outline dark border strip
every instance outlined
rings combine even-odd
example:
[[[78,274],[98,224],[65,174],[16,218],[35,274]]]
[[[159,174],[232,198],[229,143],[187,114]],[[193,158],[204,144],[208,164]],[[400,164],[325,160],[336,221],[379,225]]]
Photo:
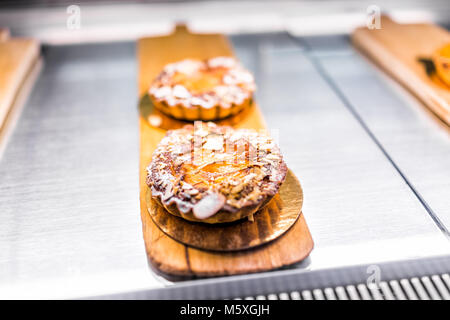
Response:
[[[345,106],[359,123],[364,130],[369,136],[381,151],[395,169],[405,182],[426,210],[427,212],[434,222],[450,241],[450,232],[445,226],[426,201],[416,189],[406,176],[394,161],[381,143],[372,132],[352,104],[334,81],[327,71],[325,69],[320,61],[312,54],[313,50],[307,41],[300,37],[293,36],[292,34],[288,33],[292,40],[304,48],[305,55],[313,65],[325,81],[335,93]]]

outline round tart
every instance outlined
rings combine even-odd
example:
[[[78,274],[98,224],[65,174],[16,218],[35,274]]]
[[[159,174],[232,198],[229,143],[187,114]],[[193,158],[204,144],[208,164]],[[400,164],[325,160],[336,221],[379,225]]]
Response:
[[[244,69],[233,57],[216,57],[208,60],[198,60],[188,59],[166,65],[163,70],[154,81],[149,90],[149,95],[155,107],[162,112],[178,119],[187,120],[217,120],[237,113],[251,104],[255,85],[253,77],[250,72]]]
[[[441,80],[450,86],[450,44],[447,44],[447,45],[439,49],[435,52],[433,56],[433,60],[435,65],[437,74]]]
[[[219,223],[235,221],[247,217],[251,218],[254,213],[265,206],[278,191],[286,176],[287,167],[278,148],[271,137],[264,133],[245,129],[236,130],[226,126],[218,126],[213,123],[196,122],[194,126],[187,125],[180,129],[168,131],[155,150],[151,163],[147,169],[147,184],[151,189],[152,197],[170,213],[191,221],[210,223]]]

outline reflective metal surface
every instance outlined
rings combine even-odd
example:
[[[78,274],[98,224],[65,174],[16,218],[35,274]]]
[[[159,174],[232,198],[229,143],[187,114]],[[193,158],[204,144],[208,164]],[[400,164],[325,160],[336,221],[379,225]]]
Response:
[[[242,37],[234,41],[237,53],[245,64],[255,73],[258,86],[257,97],[269,127],[278,131],[281,148],[287,163],[301,181],[304,191],[304,202],[303,211],[315,242],[315,248],[311,256],[311,268],[329,267],[344,264],[358,264],[450,252],[449,243],[405,182],[385,156],[325,80],[308,57],[308,53],[297,43],[286,39],[284,45],[271,45],[262,39],[258,44],[246,45]]]
[[[155,277],[147,265],[140,224],[138,194],[138,156],[136,67],[133,43],[53,47],[46,47],[44,53],[46,65],[0,162],[0,297],[82,297],[162,287],[166,283]],[[236,53],[244,64],[254,72],[259,90],[257,98],[269,126],[278,137],[288,165],[301,181],[304,192],[304,214],[315,241],[315,248],[309,260],[295,267],[317,270],[338,266],[372,263],[450,253],[449,241],[390,160],[348,108],[311,59],[311,53],[288,35],[233,36]],[[371,106],[379,99],[384,103],[390,98],[398,113],[402,107],[413,110],[409,104],[380,79],[369,76],[369,85],[377,87],[377,94],[372,96]],[[353,97],[358,90],[361,98],[366,88],[362,84],[362,75],[349,82],[346,94]],[[445,153],[438,129],[430,125],[426,134],[442,144],[431,161],[438,161]],[[402,132],[390,131],[391,137],[403,137],[405,144],[409,143],[405,131],[412,118],[406,117],[405,122],[393,127]],[[330,60],[329,68],[342,79],[354,76],[355,70],[340,69]],[[342,58],[342,51],[327,55],[337,63],[357,63]],[[372,67],[359,60],[359,72],[370,72]],[[373,109],[368,111],[381,125],[383,116]],[[415,164],[413,157],[405,167],[420,168],[422,161]],[[250,276],[271,277],[289,270]],[[443,209],[435,205],[436,214],[440,216]],[[390,142],[388,133],[384,133],[387,146]],[[444,183],[439,188],[450,190]],[[401,116],[394,121],[403,121]]]
[[[130,43],[117,45],[62,47],[45,48],[44,57],[46,64],[5,151],[0,163],[0,298],[23,297],[65,298],[95,293],[128,290],[152,284],[153,279],[147,265],[142,237],[139,211],[137,106],[136,69],[134,58],[134,45]]]
[[[449,237],[450,223],[450,129],[441,123],[422,106],[419,102],[396,83],[371,65],[357,53],[349,50],[348,54],[334,55],[322,55],[318,58],[333,80],[373,133],[416,191],[429,210],[431,215],[435,215],[443,224]]]
[[[168,1],[154,0],[121,2],[114,0],[81,1],[63,0],[54,1],[42,0],[21,0],[22,7],[18,8],[16,0],[2,0],[0,4],[0,20],[4,26],[8,26],[14,36],[26,36],[36,38],[45,43],[58,44],[80,43],[80,41],[99,42],[133,40],[144,35],[158,35],[169,31],[173,23],[186,22],[192,30],[199,32],[242,33],[262,33],[288,30],[296,35],[325,35],[351,32],[356,27],[366,24],[369,7],[375,5],[384,13],[404,22],[431,21],[448,24],[450,16],[450,7],[447,0],[379,0],[375,3],[371,0],[350,0],[316,1],[304,0],[286,1],[268,0],[258,1],[226,0],[204,1]],[[67,24],[75,21],[71,19],[77,11],[81,12],[80,28],[68,28]],[[76,5],[79,10],[75,10],[71,5]],[[27,8],[32,2],[36,5]]]

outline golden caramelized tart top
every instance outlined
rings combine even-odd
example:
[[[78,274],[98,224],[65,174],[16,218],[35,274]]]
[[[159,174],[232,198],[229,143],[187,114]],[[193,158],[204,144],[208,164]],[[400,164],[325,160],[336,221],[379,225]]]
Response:
[[[161,111],[176,118],[186,120],[215,120],[227,117],[238,112],[251,103],[255,86],[253,77],[250,72],[245,69],[232,57],[217,57],[206,60],[198,60],[188,59],[167,65],[153,82],[149,90],[149,95],[155,107]]]
[[[168,131],[154,152],[151,164],[147,168],[147,184],[151,188],[152,196],[165,208],[171,213],[192,221],[198,221],[210,223],[230,222],[250,216],[265,205],[278,191],[285,178],[287,169],[279,149],[270,136],[263,132],[245,129],[236,130],[230,127],[218,126],[211,122],[207,123],[195,122],[194,126],[188,125],[180,129]]]

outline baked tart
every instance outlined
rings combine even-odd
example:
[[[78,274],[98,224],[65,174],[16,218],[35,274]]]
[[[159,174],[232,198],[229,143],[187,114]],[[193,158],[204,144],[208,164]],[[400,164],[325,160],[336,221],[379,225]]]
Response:
[[[433,59],[435,66],[437,74],[442,81],[449,86],[450,86],[450,44],[447,44],[447,45],[437,50],[436,51],[433,56]]]
[[[287,168],[279,149],[271,137],[265,133],[246,129],[236,129],[226,126],[218,126],[211,122],[195,122],[195,125],[187,125],[180,129],[169,130],[157,147],[153,154],[152,161],[147,168],[147,184],[151,190],[152,197],[170,213],[191,221],[210,223],[222,223],[235,221],[247,217],[251,220],[254,213],[265,206],[278,191],[286,176]]]
[[[172,117],[183,120],[218,120],[237,113],[252,103],[252,97],[255,90],[254,78],[250,72],[245,69],[232,57],[217,57],[206,60],[198,60],[188,59],[166,65],[162,71],[153,82],[149,90],[149,95],[156,109]]]

